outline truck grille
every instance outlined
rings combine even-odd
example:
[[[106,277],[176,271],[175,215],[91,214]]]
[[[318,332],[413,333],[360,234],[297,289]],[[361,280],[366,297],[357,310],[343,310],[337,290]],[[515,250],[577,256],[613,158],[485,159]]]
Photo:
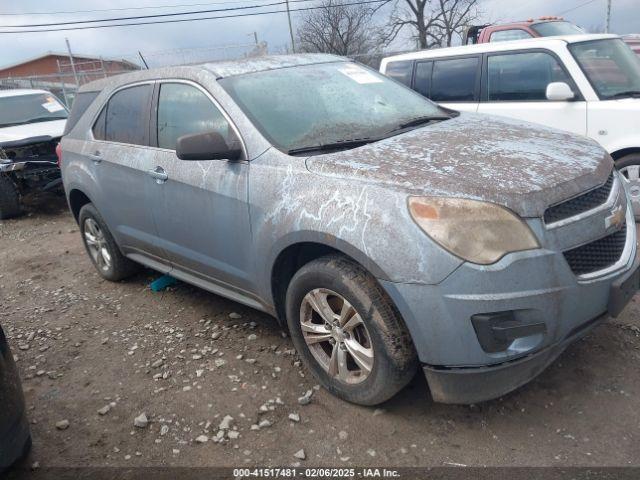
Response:
[[[544,212],[544,220],[546,224],[550,224],[575,216],[592,209],[604,203],[608,198],[613,186],[614,174],[612,172],[604,184],[583,194],[566,201],[550,207]]]
[[[622,228],[614,233],[600,239],[573,249],[564,252],[564,256],[574,274],[581,275],[592,273],[604,269],[613,265],[621,258],[626,242],[626,233],[627,228],[625,224]]]

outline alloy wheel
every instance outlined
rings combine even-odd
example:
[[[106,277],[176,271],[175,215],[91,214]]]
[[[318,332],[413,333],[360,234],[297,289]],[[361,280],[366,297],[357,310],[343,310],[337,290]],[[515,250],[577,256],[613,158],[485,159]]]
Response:
[[[98,268],[103,271],[107,271],[111,268],[112,260],[104,234],[97,222],[91,218],[87,218],[84,223],[84,240],[87,246],[89,252],[94,262]]]
[[[333,378],[345,383],[352,384],[360,383],[368,377],[372,370],[374,362],[374,352],[370,334],[360,315],[352,305],[341,295],[328,289],[318,288],[307,293],[303,299],[300,311],[300,321],[303,337],[312,355],[324,370]]]

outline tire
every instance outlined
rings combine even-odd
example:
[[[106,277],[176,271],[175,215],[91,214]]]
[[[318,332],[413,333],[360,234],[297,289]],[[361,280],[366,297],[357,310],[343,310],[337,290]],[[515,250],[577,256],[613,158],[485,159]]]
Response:
[[[305,265],[294,275],[287,290],[286,301],[287,322],[294,345],[306,366],[323,386],[333,394],[347,401],[362,405],[376,405],[389,399],[404,387],[416,373],[417,357],[409,332],[396,309],[374,277],[359,265],[344,256],[331,254],[312,261]],[[324,320],[334,314],[337,325],[332,326],[332,339],[326,340],[328,329]],[[324,305],[318,309],[311,306],[315,298],[316,305]],[[342,312],[347,312],[342,320],[338,318]],[[320,315],[318,310],[324,310],[325,316]],[[360,358],[360,362],[355,362],[356,356]],[[307,340],[318,343],[308,344]]]
[[[22,213],[20,202],[20,197],[18,189],[10,177],[5,174],[0,174],[0,220],[20,216]]]
[[[79,222],[83,243],[91,260],[99,274],[107,280],[116,282],[129,277],[136,273],[141,269],[140,265],[126,258],[121,252],[102,217],[94,206],[90,203],[83,206],[79,213]],[[94,243],[90,244],[90,238],[94,238]]]
[[[622,157],[615,162],[615,166],[624,176],[627,180],[627,191],[631,201],[636,219],[640,221],[640,153],[633,153]],[[632,167],[639,167],[636,169]]]

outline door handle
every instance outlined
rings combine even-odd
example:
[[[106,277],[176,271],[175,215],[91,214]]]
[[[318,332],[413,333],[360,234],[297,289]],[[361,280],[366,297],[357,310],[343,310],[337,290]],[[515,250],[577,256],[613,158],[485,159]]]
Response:
[[[156,183],[161,184],[167,181],[168,179],[168,175],[162,167],[159,166],[154,169],[147,170],[147,174],[148,174],[155,179],[156,179]]]
[[[90,154],[88,155],[89,157],[94,163],[99,164],[102,160],[101,153],[98,151],[94,152],[96,153]]]

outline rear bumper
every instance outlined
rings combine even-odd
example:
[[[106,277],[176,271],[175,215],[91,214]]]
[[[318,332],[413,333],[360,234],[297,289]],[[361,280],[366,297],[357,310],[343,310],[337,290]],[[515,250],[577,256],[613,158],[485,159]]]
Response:
[[[485,367],[447,368],[436,368],[424,365],[423,369],[428,382],[433,400],[440,403],[459,404],[471,404],[497,398],[510,392],[527,383],[536,377],[560,355],[570,344],[586,334],[592,329],[607,319],[609,315],[605,314],[587,323],[577,332],[562,342],[522,358],[496,365]]]

